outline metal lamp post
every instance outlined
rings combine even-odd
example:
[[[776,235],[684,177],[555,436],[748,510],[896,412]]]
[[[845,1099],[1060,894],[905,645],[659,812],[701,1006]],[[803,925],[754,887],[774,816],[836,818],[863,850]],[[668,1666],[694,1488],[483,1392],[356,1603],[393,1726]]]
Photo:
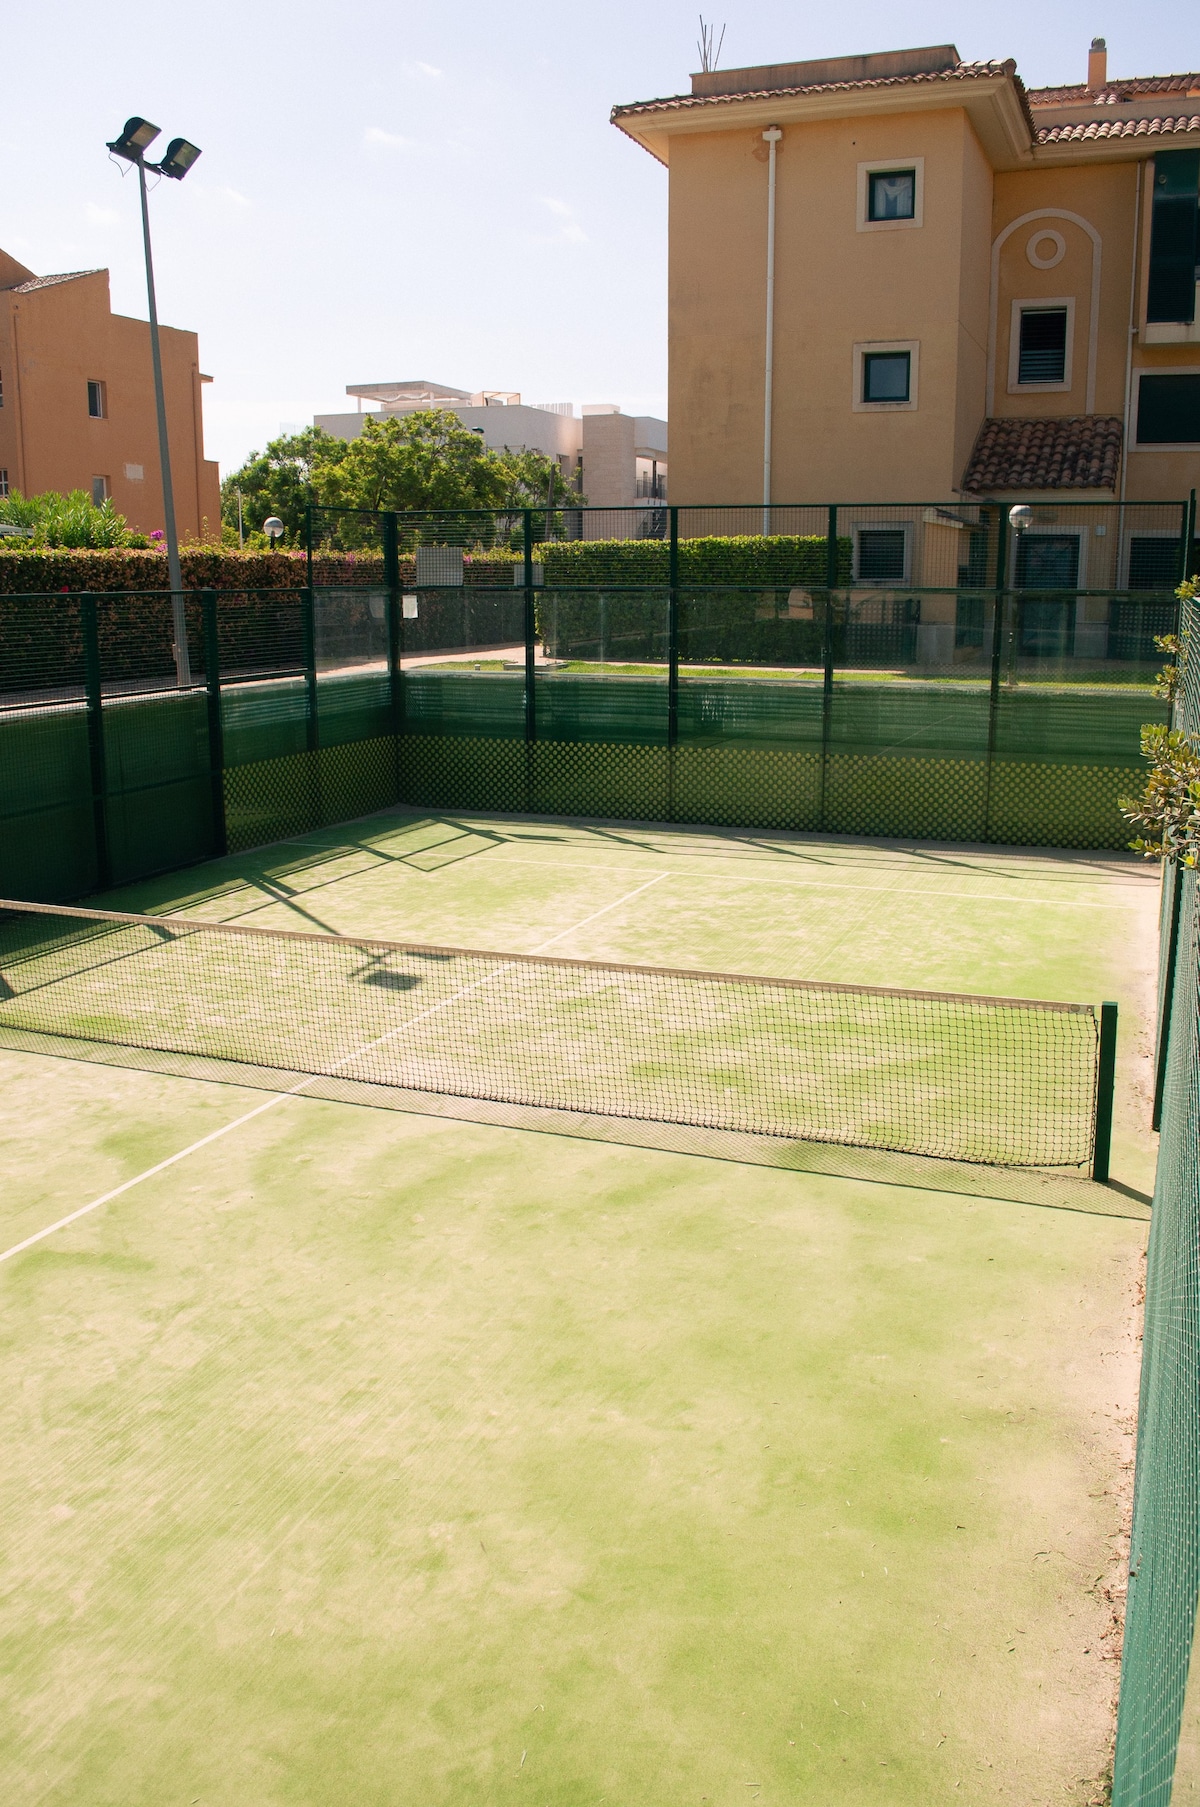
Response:
[[[136,116],[128,120],[118,138],[107,145],[109,151],[137,167],[139,183],[159,445],[165,533],[172,604],[175,661],[178,686],[185,687],[191,684],[184,597],[174,505],[149,220],[146,169],[180,181],[201,154],[198,148],[182,138],[171,141],[163,158],[156,164],[146,164],[145,151],[159,134],[159,128]]]

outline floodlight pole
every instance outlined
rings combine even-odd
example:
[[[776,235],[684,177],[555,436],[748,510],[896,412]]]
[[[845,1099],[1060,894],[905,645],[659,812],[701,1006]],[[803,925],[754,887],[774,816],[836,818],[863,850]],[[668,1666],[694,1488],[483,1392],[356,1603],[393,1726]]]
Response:
[[[165,533],[172,604],[175,661],[178,686],[187,688],[191,683],[184,597],[173,496],[167,423],[148,207],[148,198],[144,159],[140,150],[136,159],[139,180],[159,447]]]

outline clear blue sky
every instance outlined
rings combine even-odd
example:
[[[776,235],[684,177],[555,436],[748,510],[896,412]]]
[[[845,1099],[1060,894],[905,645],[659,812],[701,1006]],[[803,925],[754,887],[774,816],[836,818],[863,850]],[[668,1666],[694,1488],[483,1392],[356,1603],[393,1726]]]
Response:
[[[228,469],[288,423],[343,406],[346,383],[423,376],[462,386],[520,389],[527,400],[610,400],[637,412],[665,412],[665,171],[607,123],[611,104],[684,91],[698,61],[693,0],[636,0],[558,8],[523,0],[485,6],[474,0],[343,0],[334,5],[302,0],[211,0],[203,6],[52,0],[47,8],[11,9],[5,23],[0,244],[39,273],[108,265],[116,309],[145,317],[135,186],[108,162],[103,143],[134,112],[200,144],[205,155],[182,185],[162,183],[152,200],[162,318],[199,331],[202,366],[217,379],[206,391],[207,450]],[[953,41],[966,58],[1012,57],[1031,86],[1082,79],[1091,36],[1106,35],[1114,76],[1200,68],[1200,15],[1193,0],[1114,6],[1111,0],[1015,0],[1003,7],[975,3],[886,6],[867,0],[817,10],[765,0],[719,0],[712,17],[727,24],[722,67]]]

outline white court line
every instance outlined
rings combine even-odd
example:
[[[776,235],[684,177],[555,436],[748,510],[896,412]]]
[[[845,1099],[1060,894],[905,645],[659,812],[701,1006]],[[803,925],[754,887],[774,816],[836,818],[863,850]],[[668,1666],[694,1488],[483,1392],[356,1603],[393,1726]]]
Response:
[[[275,1106],[312,1081],[307,1079],[288,1091],[274,1096],[254,1109],[211,1133],[92,1201],[0,1253],[0,1263],[9,1259],[159,1173]]]
[[[78,1220],[288,1099],[299,1094],[320,1078],[325,1078],[454,1003],[474,990],[491,983],[515,968],[513,962],[475,981],[407,1020],[395,1029],[357,1049],[337,1063],[328,1074],[310,1076],[239,1117],[0,1253],[1,1264]],[[660,873],[624,896],[598,910],[534,950],[538,953],[608,912],[627,902],[670,874]]]
[[[672,875],[668,873],[659,873],[624,896],[594,912],[580,922],[565,930],[539,945],[533,952],[537,955],[586,926],[601,916],[620,907],[655,884]]]

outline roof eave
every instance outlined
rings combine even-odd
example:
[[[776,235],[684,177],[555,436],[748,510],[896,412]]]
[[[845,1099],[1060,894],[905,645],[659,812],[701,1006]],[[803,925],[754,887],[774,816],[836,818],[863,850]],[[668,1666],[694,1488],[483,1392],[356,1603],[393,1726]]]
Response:
[[[802,94],[768,93],[707,99],[700,107],[671,105],[613,109],[610,121],[668,167],[670,140],[676,136],[773,125],[804,124],[849,117],[963,109],[996,167],[1011,167],[1029,161],[1032,133],[1023,93],[1010,75],[999,73],[950,81],[925,81],[866,88],[841,88]]]
[[[1039,167],[1058,166],[1088,162],[1142,161],[1153,157],[1157,149],[1194,148],[1200,145],[1200,125],[1193,129],[1168,132],[1147,131],[1125,137],[1107,137],[1033,145],[1032,160]]]

